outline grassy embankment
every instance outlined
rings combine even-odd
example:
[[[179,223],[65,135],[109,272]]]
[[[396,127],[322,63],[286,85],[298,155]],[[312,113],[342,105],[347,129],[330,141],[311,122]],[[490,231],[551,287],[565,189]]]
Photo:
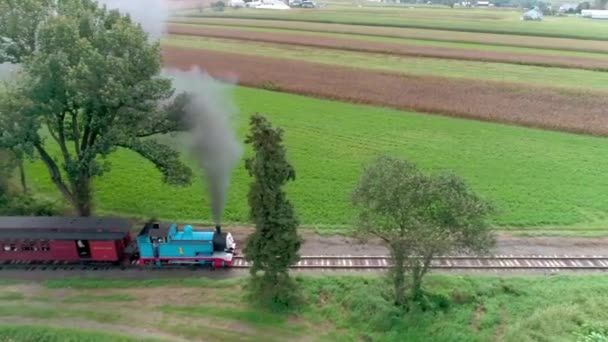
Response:
[[[240,18],[248,19],[294,21],[367,25],[372,26],[388,26],[412,28],[437,29],[449,31],[459,31],[553,37],[602,40],[608,40],[607,23],[600,21],[594,21],[576,17],[547,17],[541,22],[520,21],[521,13],[516,11],[473,9],[423,8],[393,8],[371,7],[358,8],[354,6],[328,6],[327,8],[311,10],[269,11],[251,9],[227,10],[223,12],[217,12],[209,11],[201,13],[192,11],[185,16],[200,17]]]
[[[43,284],[13,284],[0,287],[0,341],[44,340],[49,341],[128,341],[154,338],[159,340],[270,341],[361,341],[498,341],[577,341],[578,334],[594,331],[605,331],[608,318],[608,282],[604,276],[511,277],[429,275],[425,286],[433,296],[436,310],[426,312],[416,311],[401,315],[385,297],[386,288],[381,278],[360,276],[304,277],[299,279],[307,304],[299,313],[288,316],[264,312],[247,305],[243,297],[243,279],[217,281],[191,278],[176,280],[167,279],[146,281],[73,279],[49,281]],[[59,326],[75,326],[69,330],[53,328]],[[113,336],[101,330],[114,330]]]
[[[608,158],[604,157],[608,142],[605,138],[569,134],[405,112],[375,107],[349,104],[246,88],[237,88],[235,94],[241,113],[237,123],[240,137],[245,136],[248,115],[255,112],[265,113],[275,125],[284,128],[288,156],[297,171],[297,180],[288,186],[287,191],[294,204],[303,224],[321,227],[352,225],[355,214],[349,202],[349,196],[361,172],[362,164],[383,153],[410,159],[428,171],[452,170],[463,177],[479,193],[496,204],[500,211],[491,221],[502,228],[514,227],[544,230],[563,225],[567,229],[603,229],[607,221],[608,198],[603,195],[608,189],[603,170],[608,169]],[[96,208],[102,213],[117,213],[185,220],[204,220],[210,217],[205,190],[199,179],[191,187],[177,188],[162,184],[160,174],[148,163],[134,153],[120,150],[109,158],[114,168],[95,183]],[[241,163],[234,172],[224,219],[233,222],[247,222],[248,212],[246,196],[250,180]],[[36,162],[28,167],[29,178],[39,193],[53,196],[57,194],[42,163]],[[165,137],[169,142],[183,147],[186,139]]]
[[[254,56],[263,56],[349,67],[367,70],[375,70],[412,75],[428,75],[444,77],[519,83],[526,85],[534,85],[546,87],[608,91],[608,72],[600,72],[594,71],[497,63],[409,57],[393,55],[334,50],[283,44],[277,44],[238,40],[176,35],[173,35],[163,41],[164,45],[183,47],[196,48]]]

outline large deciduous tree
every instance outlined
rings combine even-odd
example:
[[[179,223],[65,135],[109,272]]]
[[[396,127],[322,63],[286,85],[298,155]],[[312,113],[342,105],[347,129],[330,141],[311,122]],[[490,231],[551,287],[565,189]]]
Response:
[[[30,145],[47,167],[52,180],[57,188],[82,217],[90,215],[92,210],[92,180],[110,169],[105,157],[120,147],[132,150],[149,160],[162,172],[165,181],[171,184],[189,184],[193,172],[181,162],[176,151],[154,140],[153,135],[175,131],[181,128],[181,107],[170,101],[173,94],[170,80],[158,76],[162,67],[159,42],[150,43],[146,33],[127,16],[99,7],[96,2],[89,0],[0,0],[0,5],[10,19],[0,24],[0,61],[21,63],[23,80],[14,90],[18,96],[12,99],[12,107],[20,110],[9,113],[0,109],[0,115],[19,115],[19,123],[0,136],[0,144],[9,145],[19,144]]]
[[[295,285],[288,275],[288,267],[299,260],[298,252],[301,244],[301,239],[297,233],[298,221],[293,207],[282,188],[289,181],[295,180],[295,171],[286,158],[286,152],[282,142],[282,130],[273,128],[263,116],[256,114],[251,117],[250,125],[251,130],[245,142],[253,146],[254,156],[246,160],[246,169],[253,178],[248,195],[251,219],[255,226],[255,232],[248,237],[244,251],[247,260],[252,262],[251,272],[252,278],[253,295],[271,305],[283,308],[293,304]],[[263,271],[262,275],[258,277],[258,271]]]
[[[27,185],[25,173],[24,160],[27,156],[32,154],[32,146],[28,141],[27,137],[22,135],[28,131],[22,126],[27,123],[22,121],[21,111],[23,108],[24,99],[19,93],[13,92],[8,89],[4,91],[0,91],[0,151],[2,151],[5,161],[5,167],[17,168],[19,172],[19,177],[21,186],[23,193],[27,193]],[[12,176],[11,172],[8,176]]]
[[[8,181],[10,178],[14,167],[13,163],[13,159],[9,152],[4,150],[0,150],[0,207],[2,207],[3,201],[8,193],[8,185],[9,187]]]
[[[493,236],[485,219],[491,211],[490,205],[469,190],[462,180],[452,174],[426,175],[419,170],[412,163],[389,157],[380,157],[372,162],[365,170],[353,194],[353,201],[359,210],[359,229],[364,233],[381,239],[391,251],[393,261],[392,276],[396,305],[403,306],[407,304],[407,291],[406,274],[411,273],[410,290],[410,300],[423,300],[422,279],[428,270],[433,257],[457,252],[468,253],[484,253],[493,245]]]
[[[19,64],[24,62],[26,58],[30,56],[36,51],[38,43],[37,38],[38,29],[44,24],[53,12],[56,7],[56,0],[0,0],[0,42],[0,63],[7,63]]]

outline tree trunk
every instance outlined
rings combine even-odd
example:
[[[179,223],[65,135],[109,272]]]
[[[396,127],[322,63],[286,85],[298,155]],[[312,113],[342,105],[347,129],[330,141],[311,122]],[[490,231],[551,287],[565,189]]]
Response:
[[[395,304],[398,306],[403,306],[406,304],[405,291],[405,258],[402,251],[397,247],[392,246],[393,261],[394,263],[392,271],[393,275],[393,280],[395,296]]]
[[[40,143],[36,143],[34,146],[45,165],[46,165],[50,175],[53,182],[64,197],[67,201],[74,202],[74,197],[72,193],[68,188],[64,182],[59,168],[55,162],[52,158]]]
[[[92,198],[91,194],[90,177],[81,174],[78,180],[75,185],[76,189],[73,189],[73,202],[74,206],[77,211],[78,215],[83,217],[87,217],[92,215]]]
[[[23,193],[25,194],[28,192],[26,178],[25,170],[23,160],[19,159],[18,161],[18,165],[20,180],[21,185]]]
[[[424,295],[422,288],[422,280],[424,276],[428,270],[434,253],[430,253],[425,256],[421,263],[420,261],[415,261],[412,273],[412,299],[415,301],[421,300]]]
[[[423,298],[422,284],[423,268],[420,264],[420,263],[416,261],[412,272],[412,300],[417,301]]]

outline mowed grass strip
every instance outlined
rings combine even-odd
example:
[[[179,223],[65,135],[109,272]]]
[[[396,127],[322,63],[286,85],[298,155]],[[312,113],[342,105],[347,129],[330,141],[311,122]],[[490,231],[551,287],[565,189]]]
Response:
[[[412,75],[429,75],[442,77],[461,78],[481,80],[501,81],[548,87],[557,87],[569,89],[579,89],[608,91],[608,73],[585,70],[579,70],[518,65],[511,64],[409,57],[382,54],[341,51],[284,44],[261,43],[227,39],[222,39],[193,36],[173,35],[162,41],[164,46],[170,46],[194,48],[256,56],[263,56],[295,60],[350,67],[368,70],[377,70]]]
[[[295,31],[300,34],[322,34],[328,36],[349,37],[361,39],[389,41],[399,41],[412,44],[494,50],[508,52],[525,52],[541,54],[572,55],[606,57],[604,53],[608,53],[608,44],[604,41],[540,37],[449,31],[387,27],[304,22],[214,18],[172,17],[169,22],[177,24],[190,24],[202,26],[216,26],[226,28],[235,28],[270,31],[275,30],[284,32]]]
[[[434,29],[449,31],[460,31],[486,33],[511,34],[530,36],[601,40],[608,40],[608,24],[599,20],[588,20],[578,17],[547,17],[541,22],[520,21],[521,13],[517,11],[425,8],[363,8],[339,6],[335,7],[329,6],[327,8],[311,10],[307,9],[283,11],[262,11],[255,9],[242,9],[236,10],[228,9],[223,12],[215,12],[211,11],[200,13],[195,11],[184,16],[193,17],[211,17],[245,19],[272,20],[346,24],[355,25],[394,27]]]
[[[605,93],[576,90],[552,89],[499,82],[477,81],[389,73],[275,58],[252,56],[206,50],[166,46],[163,50],[166,66],[187,69],[196,65],[221,78],[238,76],[239,84],[256,87],[318,97],[385,106],[401,109],[506,123],[579,133],[603,135],[608,135],[608,98]]]
[[[147,338],[138,338],[106,332],[95,332],[72,328],[68,329],[64,328],[58,328],[30,325],[16,325],[10,326],[0,323],[0,341],[5,342],[16,342],[20,341],[27,342],[41,341],[48,342],[105,342],[111,341],[116,342],[158,342],[167,340]]]
[[[186,35],[236,39],[272,43],[290,44],[313,47],[328,48],[339,50],[382,53],[420,57],[431,57],[449,59],[484,61],[544,66],[554,66],[595,70],[608,71],[608,58],[601,59],[550,55],[543,55],[508,53],[494,51],[463,49],[443,47],[410,45],[391,42],[373,41],[347,38],[327,37],[316,35],[306,35],[290,33],[272,32],[262,32],[250,30],[242,30],[200,27],[195,25],[174,25],[168,27],[169,33],[177,35]]]
[[[24,306],[23,303],[12,303],[4,303],[0,308],[0,317],[28,317],[34,319],[39,319],[43,320],[52,319],[64,319],[68,320],[73,319],[85,319],[101,323],[118,323],[127,318],[120,313],[107,311],[102,311],[89,308],[85,309],[79,308],[57,312],[55,307],[48,305]]]
[[[139,341],[154,337],[175,341],[181,338],[190,341],[359,341],[363,339],[373,341],[469,341],[473,342],[498,341],[578,341],[580,337],[595,332],[599,335],[608,333],[608,279],[603,275],[509,276],[429,274],[423,282],[433,309],[424,311],[413,309],[405,313],[397,309],[390,299],[390,285],[384,277],[372,276],[305,276],[296,278],[306,303],[299,312],[289,315],[273,314],[249,305],[242,294],[246,279],[238,279],[238,288],[226,290],[216,285],[200,291],[180,288],[180,280],[176,279],[174,284],[166,277],[166,285],[153,294],[133,284],[132,288],[124,290],[141,300],[135,305],[112,306],[130,319],[128,327],[124,325],[96,324],[81,318],[63,323],[79,326],[79,329],[55,329],[34,325],[12,327],[0,324],[0,341],[132,341],[129,337],[99,332],[85,332],[80,329],[104,330],[140,336]],[[54,308],[56,312],[73,309],[71,305],[58,302]],[[13,318],[11,322],[32,321],[30,317],[24,315]],[[60,321],[50,319],[36,322],[40,324],[59,325]],[[61,289],[49,293],[52,298],[61,294]],[[97,305],[90,308],[94,311],[103,310]],[[27,301],[22,305],[29,306],[35,303]],[[78,285],[79,279],[72,279],[72,283]]]
[[[357,105],[240,87],[235,89],[235,97],[241,113],[237,123],[239,136],[244,139],[250,113],[260,112],[267,116],[273,124],[285,130],[285,142],[289,159],[297,171],[297,180],[288,185],[286,191],[304,225],[352,225],[356,214],[350,203],[350,195],[361,173],[362,165],[380,154],[393,155],[413,161],[429,172],[451,170],[461,176],[484,197],[494,202],[500,211],[492,218],[492,224],[504,227],[515,226],[527,228],[535,226],[579,224],[578,228],[607,221],[608,189],[604,170],[608,169],[608,139],[406,112],[377,107]],[[179,220],[210,220],[207,194],[199,177],[190,187],[173,187],[162,183],[160,173],[148,162],[133,152],[120,149],[109,157],[113,169],[94,183],[96,210],[101,213],[120,213]],[[248,222],[247,190],[251,181],[241,162],[233,173],[224,220],[228,222]],[[57,196],[43,163],[36,162],[27,169],[30,182],[41,194]],[[187,149],[189,139],[187,135],[163,138],[178,148]],[[59,149],[55,147],[52,153],[59,155]],[[90,286],[99,286],[98,282],[90,282]],[[252,153],[248,148],[244,157]],[[188,161],[194,168],[196,163]]]

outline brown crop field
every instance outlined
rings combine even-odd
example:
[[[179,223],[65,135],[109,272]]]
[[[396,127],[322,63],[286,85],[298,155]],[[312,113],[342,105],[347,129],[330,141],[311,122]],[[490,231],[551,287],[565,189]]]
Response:
[[[204,50],[173,47],[163,47],[164,62],[167,66],[187,69],[196,64],[215,77],[232,79],[236,75],[241,85],[266,88],[299,94],[353,102],[385,106],[402,109],[514,124],[525,126],[597,135],[608,135],[608,97],[603,94],[553,90],[494,82],[446,79],[445,78],[408,76],[368,71],[272,58],[248,56]]]
[[[591,58],[509,53],[484,50],[478,50],[412,45],[338,38],[283,33],[215,28],[205,28],[188,25],[174,25],[169,25],[168,30],[170,34],[200,36],[219,38],[237,39],[273,43],[284,44],[362,52],[383,53],[419,57],[428,57],[450,59],[508,63],[532,65],[561,67],[608,71],[608,59],[604,60]]]
[[[373,26],[304,22],[269,20],[236,19],[214,18],[176,18],[171,21],[186,23],[212,25],[222,25],[238,27],[252,27],[295,30],[300,31],[363,35],[400,38],[485,44],[563,50],[596,52],[608,52],[608,43],[604,41],[592,40],[583,40],[563,38],[540,37],[482,33],[406,28]]]

